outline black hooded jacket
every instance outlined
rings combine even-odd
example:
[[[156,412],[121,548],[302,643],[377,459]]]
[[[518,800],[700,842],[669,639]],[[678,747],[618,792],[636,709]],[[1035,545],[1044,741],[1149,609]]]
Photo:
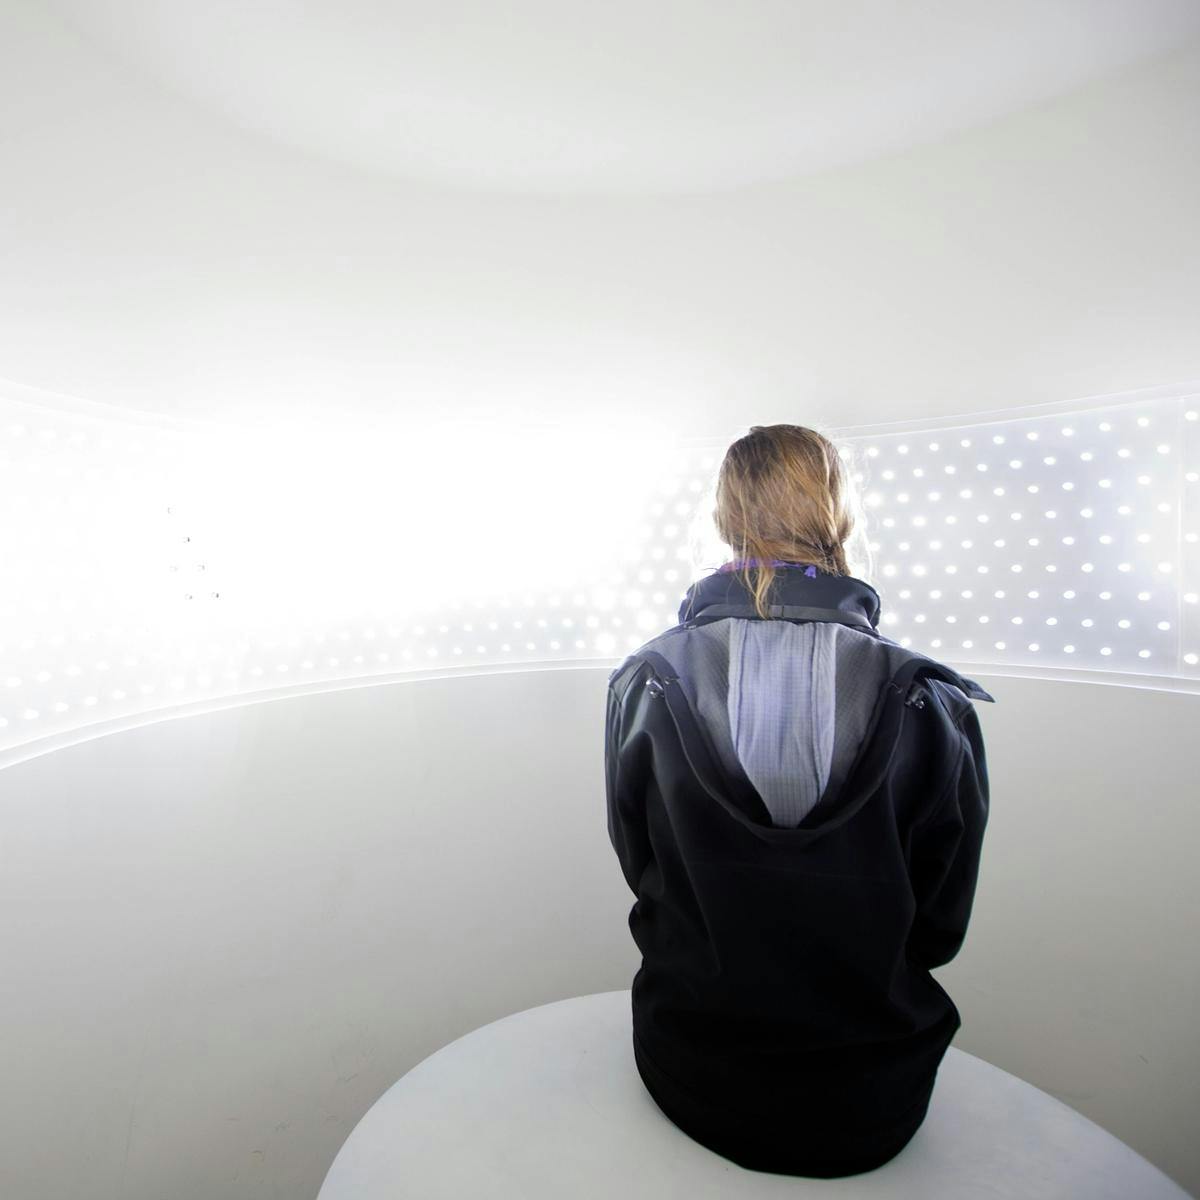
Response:
[[[661,1111],[694,1139],[747,1168],[826,1178],[868,1171],[898,1154],[924,1120],[939,1063],[962,1021],[956,1006],[929,971],[953,959],[963,942],[973,902],[989,802],[984,748],[973,700],[993,700],[975,681],[878,633],[879,593],[859,579],[789,568],[777,573],[768,597],[772,620],[761,621],[739,576],[717,573],[693,583],[679,611],[680,623],[631,654],[609,677],[605,753],[609,837],[635,897],[628,924],[643,960],[632,986],[633,1047],[639,1074]],[[771,655],[812,654],[834,695],[814,694],[805,719],[824,732],[823,790],[798,824],[778,825],[739,758],[728,712],[732,689],[752,688],[756,674],[740,675],[739,655],[750,656],[750,635]],[[791,708],[779,726],[791,737]]]

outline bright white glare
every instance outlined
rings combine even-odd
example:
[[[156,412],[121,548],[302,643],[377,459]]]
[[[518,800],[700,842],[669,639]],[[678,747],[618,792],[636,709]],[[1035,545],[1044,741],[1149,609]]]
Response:
[[[725,445],[685,451],[667,429],[620,430],[434,421],[373,429],[230,431],[110,412],[102,416],[6,402],[0,389],[0,474],[2,591],[0,749],[81,724],[201,699],[406,671],[482,669],[559,660],[617,659],[672,625],[688,584],[729,557],[712,528],[714,475]],[[1070,423],[1020,414],[963,437],[944,427],[933,440],[915,433],[837,439],[860,463],[866,529],[888,630],[899,642],[1038,671],[1070,658],[1079,666],[1200,680],[1200,495],[1197,491],[1200,436],[1195,399],[1171,398],[1108,406],[1107,421],[1081,410]],[[1020,471],[1007,504],[1005,487],[910,493],[897,480]],[[1087,640],[974,643],[958,635],[968,626],[1084,631]],[[1062,580],[1052,593],[948,590],[955,580]],[[984,533],[1024,526],[1021,538],[940,539],[962,521]],[[1021,496],[1057,487],[1069,510],[1021,508]],[[1003,450],[1009,442],[1037,447],[1026,460]]]

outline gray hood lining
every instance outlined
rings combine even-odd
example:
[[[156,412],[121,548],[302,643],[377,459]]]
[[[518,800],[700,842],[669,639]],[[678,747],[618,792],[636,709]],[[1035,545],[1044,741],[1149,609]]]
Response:
[[[677,628],[646,644],[669,661],[692,708],[707,731],[715,753],[727,771],[747,777],[778,827],[798,826],[820,798],[830,777],[844,778],[863,746],[880,691],[912,653],[889,641],[835,622],[752,621],[727,617],[694,627]]]

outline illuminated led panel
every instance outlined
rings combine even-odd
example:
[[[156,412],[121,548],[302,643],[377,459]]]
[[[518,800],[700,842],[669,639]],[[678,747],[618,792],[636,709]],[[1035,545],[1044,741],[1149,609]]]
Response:
[[[89,736],[176,714],[290,694],[435,674],[610,664],[673,624],[688,585],[729,557],[711,525],[716,469],[727,443],[687,447],[652,429],[641,432],[417,424],[387,433],[233,430],[135,414],[0,384],[0,765]],[[886,636],[945,660],[1013,671],[1200,686],[1199,397],[1145,393],[1120,403],[950,427],[835,436],[857,481],[866,520],[852,547],[852,569],[881,591]]]
[[[1080,411],[854,439],[885,614],[881,626],[886,635],[944,658],[1031,668],[1077,668],[1197,679],[1197,619],[1200,435],[1200,397],[1167,397]]]

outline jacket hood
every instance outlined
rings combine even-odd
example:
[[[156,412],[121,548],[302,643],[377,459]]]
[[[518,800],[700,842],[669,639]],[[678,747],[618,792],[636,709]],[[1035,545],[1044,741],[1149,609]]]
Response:
[[[717,788],[741,799],[742,808],[767,827],[816,830],[844,819],[861,795],[855,769],[880,736],[887,737],[891,722],[881,722],[883,703],[896,689],[895,680],[932,676],[921,685],[926,695],[936,692],[940,708],[954,718],[975,699],[993,699],[979,685],[930,658],[890,640],[877,632],[881,606],[879,594],[867,582],[798,564],[777,574],[766,599],[772,619],[759,618],[751,594],[737,573],[719,572],[694,582],[680,606],[680,625],[649,641],[636,655],[655,663],[678,684],[688,711],[679,714],[697,725],[719,775]]]

